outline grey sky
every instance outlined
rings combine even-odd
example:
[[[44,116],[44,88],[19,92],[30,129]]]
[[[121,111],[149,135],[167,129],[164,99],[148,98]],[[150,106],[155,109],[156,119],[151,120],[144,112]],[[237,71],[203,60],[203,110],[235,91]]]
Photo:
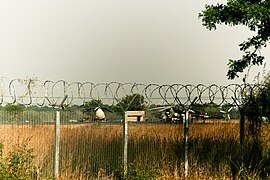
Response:
[[[122,82],[153,83],[165,84],[178,83],[189,83],[194,84],[201,83],[212,84],[210,83],[225,84],[241,81],[228,81],[226,77],[228,58],[241,58],[238,45],[252,34],[244,27],[219,27],[217,31],[210,32],[203,27],[201,22],[198,18],[198,14],[204,7],[205,3],[217,3],[213,0],[200,1],[195,0],[91,0],[9,0],[0,0],[0,42],[1,76],[9,78],[22,78],[36,76],[42,80],[56,80],[63,79],[70,82],[74,81],[109,82],[113,81]],[[269,59],[270,53],[264,50],[263,54]],[[255,75],[262,67],[255,69],[251,76]]]

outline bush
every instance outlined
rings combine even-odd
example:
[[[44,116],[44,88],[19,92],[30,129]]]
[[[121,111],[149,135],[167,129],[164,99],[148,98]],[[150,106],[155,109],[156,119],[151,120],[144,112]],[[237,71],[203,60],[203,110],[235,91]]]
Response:
[[[156,178],[158,174],[155,170],[144,168],[136,167],[134,164],[130,163],[127,168],[126,174],[124,178],[124,172],[123,168],[118,169],[114,171],[114,177],[119,180],[125,179],[132,180],[152,180],[156,179]]]
[[[14,147],[14,149],[8,153],[6,157],[3,156],[3,144],[0,144],[0,179],[3,180],[7,180],[16,179],[24,180],[37,179],[37,170],[36,166],[33,165],[33,160],[34,158],[32,149],[28,150],[25,146],[22,147],[18,146]]]

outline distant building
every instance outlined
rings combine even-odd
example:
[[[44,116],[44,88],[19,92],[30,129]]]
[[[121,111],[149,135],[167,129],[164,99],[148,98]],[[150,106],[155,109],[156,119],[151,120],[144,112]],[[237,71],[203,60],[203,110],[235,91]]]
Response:
[[[145,111],[127,111],[128,121],[131,122],[144,122],[145,118]]]

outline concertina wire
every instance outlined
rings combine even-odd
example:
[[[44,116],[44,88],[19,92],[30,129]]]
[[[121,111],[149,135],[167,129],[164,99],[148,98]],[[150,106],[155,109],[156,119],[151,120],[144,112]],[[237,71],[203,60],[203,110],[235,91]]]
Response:
[[[195,85],[189,84],[163,84],[165,85],[153,84],[127,83],[112,82],[106,83],[80,82],[73,82],[69,83],[63,80],[53,81],[49,80],[43,81],[36,79],[14,79],[6,82],[2,79],[0,82],[0,105],[13,104],[33,105],[42,106],[47,106],[51,104],[56,104],[61,102],[64,97],[67,97],[65,102],[66,106],[77,105],[81,105],[92,100],[101,100],[104,104],[113,105],[117,104],[121,99],[128,95],[139,94],[144,97],[146,107],[150,107],[152,105],[177,105],[186,106],[192,103],[192,102],[196,97],[196,103],[204,104],[205,103],[213,103],[217,105],[229,104],[233,106],[241,104],[245,98],[250,96],[261,89],[264,85],[256,84],[234,84],[222,85],[213,84],[209,85],[199,84]]]

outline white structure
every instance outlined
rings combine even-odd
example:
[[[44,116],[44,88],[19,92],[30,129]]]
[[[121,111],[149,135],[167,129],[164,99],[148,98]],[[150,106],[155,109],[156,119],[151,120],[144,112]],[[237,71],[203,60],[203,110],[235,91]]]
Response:
[[[142,122],[144,121],[145,111],[127,111],[128,121],[129,122]]]

